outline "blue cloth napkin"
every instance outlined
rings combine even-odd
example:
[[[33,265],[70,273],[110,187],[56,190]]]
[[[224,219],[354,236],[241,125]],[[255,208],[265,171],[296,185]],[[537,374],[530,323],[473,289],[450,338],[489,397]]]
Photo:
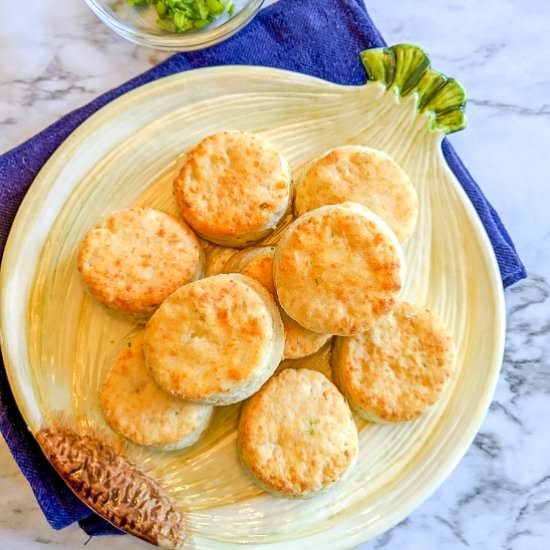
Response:
[[[159,65],[119,87],[104,94],[88,104],[70,113],[34,137],[0,157],[0,254],[2,254],[9,230],[20,203],[39,170],[55,150],[71,132],[97,110],[126,92],[146,83],[174,73],[200,67],[230,64],[249,64],[277,67],[300,72],[343,84],[361,84],[367,79],[359,59],[359,51],[386,44],[369,17],[361,0],[281,0],[274,5],[264,10],[243,31],[220,45],[198,52],[174,55]],[[9,388],[4,368],[0,365],[0,428],[21,470],[31,485],[37,500],[52,527],[59,529],[77,521],[86,532],[93,535],[121,533],[93,513],[75,497],[45,459],[19,413]],[[442,149],[450,166],[474,205],[489,235],[497,257],[504,287],[525,277],[525,270],[510,238],[500,219],[450,145],[446,140]]]

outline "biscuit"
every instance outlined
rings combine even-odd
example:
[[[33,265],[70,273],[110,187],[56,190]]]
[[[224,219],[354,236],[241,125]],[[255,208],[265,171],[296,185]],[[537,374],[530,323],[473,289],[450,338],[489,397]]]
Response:
[[[357,145],[348,145],[332,149],[309,166],[296,186],[294,208],[298,216],[324,205],[335,204],[350,201],[364,205],[386,222],[402,243],[408,239],[414,230],[418,213],[418,200],[416,192],[407,175],[389,155],[376,149]]]
[[[311,331],[302,326],[284,312],[284,310],[281,310],[281,316],[285,330],[285,344],[284,359],[299,359],[316,353],[333,335],[327,334],[322,334]]]
[[[93,296],[108,307],[139,317],[150,315],[168,295],[180,286],[200,276],[203,260],[202,249],[193,231],[181,220],[163,212],[148,208],[130,208],[111,214],[86,235],[81,245],[78,256],[78,268],[85,284]]]
[[[223,248],[216,245],[205,246],[205,276],[211,276],[220,274],[225,272],[225,267],[229,260],[240,251],[238,249],[230,248]]]
[[[180,449],[191,445],[197,441],[209,423],[213,408],[209,406],[189,403],[170,395],[159,388],[152,379],[145,365],[142,346],[143,331],[134,335],[120,352],[105,378],[100,391],[100,403],[107,423],[117,432],[135,444],[158,447],[167,450]]]
[[[331,362],[336,383],[358,413],[366,419],[377,422],[397,422],[413,420],[422,414],[436,401],[451,373],[453,360],[453,346],[451,338],[441,324],[428,309],[402,302],[395,305],[393,310],[373,324],[367,332],[348,338],[337,338],[334,343]]]
[[[354,461],[358,450],[358,438],[357,429],[347,402],[334,385],[322,374],[313,370],[288,368],[283,370],[267,382],[247,403],[242,411],[239,424],[238,442],[242,462],[256,480],[265,490],[287,497],[309,497],[333,484],[347,471]]]
[[[275,247],[262,247],[260,248],[245,249],[231,258],[226,266],[225,271],[235,271],[253,278],[263,285],[276,299],[276,292],[273,280],[273,259]],[[283,322],[285,334],[285,342],[284,359],[296,359],[315,353],[327,342],[331,335],[315,333],[301,326],[281,310],[281,318]]]
[[[394,234],[383,221],[364,207],[355,203],[344,203],[337,205],[324,206],[305,214],[294,222],[284,234],[275,251],[274,264],[274,277],[279,303],[288,315],[304,327],[314,332],[347,336],[367,330],[372,322],[391,308],[401,288],[404,276],[404,259],[401,247]]]
[[[225,272],[237,272],[252,278],[257,281],[275,297],[276,293],[273,278],[273,255],[276,248],[272,246],[265,246],[267,247],[248,248],[241,251],[232,257],[226,264],[224,268]]]
[[[174,182],[174,190],[177,204],[187,222],[205,239],[224,246],[245,246],[264,237],[274,229],[287,210],[289,203],[291,178],[288,164],[269,142],[258,136],[241,132],[227,131],[208,136],[186,154],[185,161]]]
[[[282,359],[284,344],[284,331],[278,309],[271,295],[255,280],[239,274],[221,274],[193,282],[178,289],[155,312],[146,325],[144,343],[145,358],[152,375],[161,388],[188,401],[217,405],[228,405],[245,399],[254,393],[274,372]]]

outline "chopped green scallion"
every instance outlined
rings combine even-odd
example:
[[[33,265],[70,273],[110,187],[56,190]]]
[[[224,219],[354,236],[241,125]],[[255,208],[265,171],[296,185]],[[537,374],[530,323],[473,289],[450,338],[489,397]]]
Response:
[[[218,0],[206,0],[206,4],[209,9],[213,14],[218,15],[222,13],[225,9],[225,7],[223,3]]]
[[[161,28],[174,32],[184,32],[191,29],[202,29],[226,12],[229,16],[233,16],[235,9],[235,5],[233,0],[126,0],[128,5],[135,7],[146,6],[154,8],[158,16],[157,23]]]
[[[167,8],[165,3],[163,2],[158,2],[155,4],[155,8],[157,13],[160,18],[164,17],[167,11]]]

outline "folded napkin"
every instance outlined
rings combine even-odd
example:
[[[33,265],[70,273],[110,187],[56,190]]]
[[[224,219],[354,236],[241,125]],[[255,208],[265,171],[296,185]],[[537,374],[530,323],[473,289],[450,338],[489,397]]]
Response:
[[[277,67],[300,72],[343,84],[362,84],[367,77],[358,57],[361,50],[386,45],[369,17],[361,0],[281,0],[260,13],[251,24],[231,39],[217,46],[198,52],[174,55],[159,65],[119,87],[104,94],[88,104],[70,113],[34,137],[0,157],[0,256],[3,251],[9,230],[20,203],[41,167],[69,134],[98,109],[126,92],[146,83],[174,73],[199,67],[230,64],[249,64]],[[59,529],[77,521],[86,532],[93,535],[121,533],[93,513],[75,497],[45,459],[19,413],[9,388],[4,368],[0,364],[0,428],[21,470],[31,485],[37,500],[52,527]],[[489,235],[497,257],[504,287],[525,277],[525,271],[512,242],[498,216],[448,142],[444,140],[443,151],[448,163],[474,205]]]

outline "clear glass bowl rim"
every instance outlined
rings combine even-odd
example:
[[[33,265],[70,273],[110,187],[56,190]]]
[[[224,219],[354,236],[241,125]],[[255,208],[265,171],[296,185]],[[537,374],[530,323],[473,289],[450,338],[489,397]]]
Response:
[[[116,33],[130,42],[164,51],[192,51],[212,46],[228,38],[247,25],[261,8],[265,0],[249,0],[242,9],[222,25],[209,29],[208,28],[192,34],[180,33],[170,33],[155,35],[121,22],[105,9],[100,0],[85,0],[86,4],[90,7],[97,17]]]

